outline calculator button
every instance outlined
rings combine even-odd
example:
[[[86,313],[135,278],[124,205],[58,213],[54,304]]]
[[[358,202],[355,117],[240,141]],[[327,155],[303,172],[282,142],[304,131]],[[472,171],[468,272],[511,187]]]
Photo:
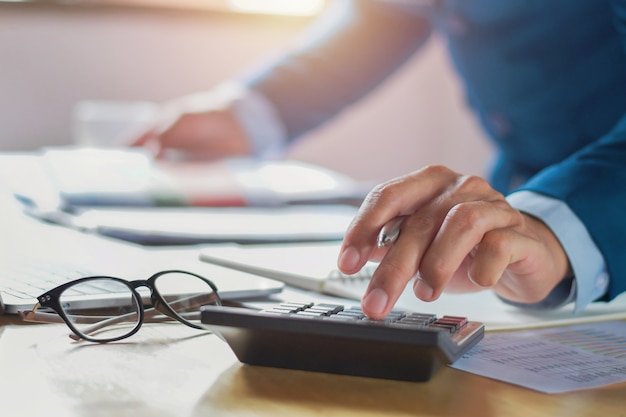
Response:
[[[280,307],[275,307],[270,309],[264,310],[262,312],[271,313],[286,314],[290,314],[294,313],[298,311],[297,309],[282,307],[278,306]]]
[[[385,325],[390,324],[396,322],[396,321],[391,318],[375,319],[371,319],[366,317],[361,320],[361,322],[378,325]]]
[[[453,333],[455,330],[455,326],[453,325],[444,324],[438,323],[434,322],[436,323],[432,323],[427,327],[434,328],[440,328],[446,330],[451,333]]]
[[[361,318],[354,316],[350,315],[334,314],[336,315],[332,315],[328,316],[322,318],[328,320],[340,321],[347,322],[355,322]]]
[[[465,317],[453,316],[445,315],[441,317],[442,320],[455,321],[459,324],[459,327],[462,327],[468,323],[468,319]]]
[[[424,326],[429,325],[430,321],[422,319],[414,318],[402,318],[404,319],[397,321],[400,323],[418,325]]]
[[[333,314],[340,311],[344,310],[344,306],[343,305],[329,304],[325,304],[321,303],[319,304],[314,304],[311,308],[329,311]]]
[[[416,313],[412,313],[408,315],[407,314],[407,318],[421,319],[428,322],[432,322],[432,321],[436,320],[437,316],[433,314]]]
[[[455,320],[447,320],[442,318],[437,320],[433,323],[443,325],[448,325],[454,327],[455,330],[459,330],[457,329],[460,328],[460,324],[459,321]]]
[[[294,314],[294,315],[298,317],[311,317],[309,318],[322,317],[326,315],[326,314],[322,312],[304,311],[299,311]]]
[[[365,317],[364,313],[356,311],[342,311],[332,316],[334,316],[345,317],[355,319],[360,319]]]
[[[284,302],[279,305],[279,307],[294,308],[292,309],[300,310],[308,308],[314,305],[312,304],[314,303],[302,303],[288,302]]]
[[[300,311],[314,313],[321,315],[327,316],[339,312],[343,310],[343,306],[339,305],[331,304],[314,304]]]

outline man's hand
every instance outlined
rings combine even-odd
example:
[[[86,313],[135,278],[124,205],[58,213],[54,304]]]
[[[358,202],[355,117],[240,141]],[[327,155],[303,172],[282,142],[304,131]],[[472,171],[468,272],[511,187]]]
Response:
[[[251,146],[244,130],[237,120],[231,106],[237,97],[229,92],[224,93],[217,89],[213,91],[194,94],[176,99],[162,105],[157,121],[154,126],[136,137],[128,138],[126,142],[133,146],[144,146],[153,151],[157,157],[161,157],[173,150],[193,159],[216,159],[226,157],[247,155],[251,153]]]
[[[444,290],[452,292],[470,292],[490,288],[503,297],[515,302],[530,303],[541,301],[570,271],[567,257],[556,237],[545,224],[512,208],[501,194],[494,190],[483,178],[461,175],[441,166],[430,166],[380,185],[371,191],[346,233],[339,257],[338,265],[341,271],[348,274],[355,273],[370,259],[381,261],[362,300],[363,311],[371,318],[383,318],[390,311],[409,281],[415,277],[414,292],[422,301],[432,301],[438,298]],[[406,216],[397,241],[390,248],[378,248],[376,244],[379,231],[388,221],[399,216]]]

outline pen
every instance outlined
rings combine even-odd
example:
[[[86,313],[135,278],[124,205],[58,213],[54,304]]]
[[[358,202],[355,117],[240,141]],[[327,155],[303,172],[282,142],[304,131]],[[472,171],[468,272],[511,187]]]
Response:
[[[90,231],[91,228],[86,225],[79,222],[77,217],[65,211],[50,209],[52,210],[39,209],[35,207],[24,207],[24,213],[36,219],[49,223],[67,227],[80,231]]]
[[[391,245],[396,241],[399,236],[400,232],[400,227],[407,216],[399,216],[394,218],[385,224],[378,235],[377,244],[379,248],[387,247]]]

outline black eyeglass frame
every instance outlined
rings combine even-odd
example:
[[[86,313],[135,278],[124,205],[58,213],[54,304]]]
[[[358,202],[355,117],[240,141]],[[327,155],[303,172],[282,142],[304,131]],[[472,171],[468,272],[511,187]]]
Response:
[[[218,304],[221,305],[222,301],[216,285],[210,280],[195,273],[183,270],[172,269],[160,271],[154,274],[146,280],[137,280],[129,281],[121,278],[110,276],[91,276],[81,278],[67,282],[46,292],[38,297],[38,304],[33,308],[32,313],[36,311],[39,306],[49,308],[58,314],[65,323],[78,338],[97,343],[105,343],[117,341],[127,338],[138,332],[144,322],[145,312],[145,306],[142,298],[136,289],[140,287],[147,287],[150,291],[150,299],[152,304],[152,308],[169,317],[195,329],[204,329],[204,328],[187,320],[174,311],[159,292],[154,284],[159,277],[166,274],[179,273],[190,275],[195,277],[203,281],[213,290]],[[97,279],[108,279],[118,282],[127,286],[131,292],[134,300],[137,303],[138,309],[137,313],[139,318],[134,328],[127,333],[116,337],[101,339],[91,337],[78,330],[70,319],[66,314],[60,302],[60,296],[67,289],[80,283]]]

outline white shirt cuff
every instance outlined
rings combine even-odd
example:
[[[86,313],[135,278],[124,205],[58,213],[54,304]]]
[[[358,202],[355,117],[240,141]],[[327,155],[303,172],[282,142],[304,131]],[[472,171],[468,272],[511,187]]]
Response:
[[[232,102],[231,107],[237,119],[246,133],[250,141],[252,149],[253,155],[264,158],[268,158],[280,156],[285,150],[288,140],[286,130],[284,126],[280,120],[274,107],[262,94],[242,85],[236,84],[239,89],[239,93],[236,99]]]

